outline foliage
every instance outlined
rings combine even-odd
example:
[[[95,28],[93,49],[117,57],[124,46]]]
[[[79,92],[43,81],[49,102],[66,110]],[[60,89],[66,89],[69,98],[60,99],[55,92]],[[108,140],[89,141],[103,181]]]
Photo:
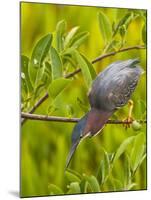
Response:
[[[25,112],[29,112],[36,102],[48,91],[49,96],[48,100],[37,109],[37,113],[51,114],[61,116],[80,117],[90,108],[86,94],[99,71],[103,70],[108,64],[116,60],[140,57],[141,64],[145,69],[146,59],[146,52],[137,50],[116,55],[96,64],[95,69],[90,60],[100,55],[113,51],[117,51],[122,48],[134,45],[146,45],[146,19],[144,10],[137,10],[106,8],[72,7],[44,4],[42,5],[38,4],[22,3],[21,9],[22,19],[22,45],[21,68],[21,109]],[[70,135],[74,125],[54,122],[38,122],[28,121],[21,129],[22,138],[21,136],[21,196],[68,194],[97,192],[110,191],[116,191],[146,189],[146,126],[134,121],[132,127],[126,131],[119,125],[108,125],[103,129],[104,134],[96,137],[90,140],[83,141],[73,159],[69,170],[64,172],[66,158],[70,143]],[[146,76],[142,76],[142,78],[133,97],[135,103],[134,110],[134,117],[144,120],[146,116]],[[82,70],[82,75],[76,76],[68,79],[64,77],[69,73],[79,68]],[[122,118],[127,112],[126,106],[113,116],[115,118]],[[24,33],[28,27],[30,33],[29,38],[25,37]],[[45,10],[46,15],[41,17],[40,14],[41,9]],[[31,15],[31,25],[29,25],[27,18]],[[91,9],[92,16],[88,15]],[[34,37],[34,43],[30,40]],[[45,21],[48,25],[43,26]],[[70,14],[71,20],[68,17]],[[76,15],[80,12],[79,16]]]
[[[145,137],[144,133],[140,133],[135,136],[128,137],[127,139],[122,142],[122,143],[114,153],[108,153],[103,149],[102,148],[103,154],[103,158],[100,163],[100,165],[95,176],[94,175],[78,174],[73,170],[69,169],[69,170],[65,172],[65,177],[67,181],[67,183],[64,193],[60,187],[57,193],[56,192],[56,188],[58,188],[58,186],[52,187],[50,189],[50,193],[53,194],[60,194],[61,190],[63,195],[64,194],[84,193],[99,192],[104,191],[105,186],[109,187],[108,186],[108,183],[111,182],[111,184],[108,189],[110,191],[123,191],[133,189],[136,184],[137,184],[134,180],[134,176],[136,172],[146,157],[145,146],[144,148],[145,142],[144,137],[145,139]],[[112,172],[115,166],[115,162],[123,155],[124,159],[124,170],[123,168],[124,174],[124,179],[121,179],[120,175],[117,175],[115,178]],[[129,151],[133,152],[129,155],[128,151],[128,146],[130,146]]]

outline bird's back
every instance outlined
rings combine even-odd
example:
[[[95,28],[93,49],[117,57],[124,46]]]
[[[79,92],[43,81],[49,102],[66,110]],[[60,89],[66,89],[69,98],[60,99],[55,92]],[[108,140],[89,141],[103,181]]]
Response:
[[[89,99],[91,107],[94,107],[103,110],[110,110],[108,111],[114,110],[118,107],[125,105],[130,98],[130,97],[136,86],[140,76],[143,71],[141,67],[137,64],[139,63],[138,59],[131,59],[124,61],[120,61],[113,63],[107,67],[104,71],[100,73],[94,81],[90,92],[89,95]]]

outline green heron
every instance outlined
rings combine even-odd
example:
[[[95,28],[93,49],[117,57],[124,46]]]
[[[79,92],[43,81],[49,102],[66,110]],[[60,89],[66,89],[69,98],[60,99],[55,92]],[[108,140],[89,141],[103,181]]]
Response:
[[[123,61],[118,61],[111,64],[102,72],[99,74],[93,82],[92,87],[90,91],[88,96],[91,108],[89,112],[84,116],[80,120],[75,126],[72,133],[72,144],[67,160],[66,164],[66,168],[67,168],[74,153],[78,145],[82,139],[89,136],[89,137],[97,135],[103,128],[108,119],[112,116],[115,111],[129,102],[130,107],[129,114],[127,120],[129,122],[132,120],[131,115],[133,103],[130,99],[131,96],[136,87],[141,74],[143,73],[143,69],[138,65],[139,61],[138,59],[130,59]]]

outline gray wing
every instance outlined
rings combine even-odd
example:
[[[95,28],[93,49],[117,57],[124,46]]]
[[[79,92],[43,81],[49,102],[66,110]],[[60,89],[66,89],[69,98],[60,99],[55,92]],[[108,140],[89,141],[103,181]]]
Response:
[[[139,66],[131,68],[129,67],[122,68],[121,70],[115,71],[114,70],[114,74],[112,70],[110,72],[108,69],[108,73],[99,74],[99,75],[94,82],[92,86],[92,88],[89,94],[89,99],[91,107],[96,107],[99,109],[105,110],[109,110],[110,111],[123,106],[127,103],[136,87],[141,73],[142,73],[142,69]]]

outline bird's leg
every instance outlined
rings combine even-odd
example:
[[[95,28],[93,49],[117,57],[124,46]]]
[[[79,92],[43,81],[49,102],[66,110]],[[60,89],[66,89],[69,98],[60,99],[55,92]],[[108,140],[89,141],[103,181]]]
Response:
[[[132,118],[132,112],[134,104],[132,100],[129,100],[128,103],[129,108],[128,117],[124,120],[123,121],[123,122],[127,122],[122,125],[126,128],[126,129],[131,127],[130,126],[131,122],[135,119]]]

